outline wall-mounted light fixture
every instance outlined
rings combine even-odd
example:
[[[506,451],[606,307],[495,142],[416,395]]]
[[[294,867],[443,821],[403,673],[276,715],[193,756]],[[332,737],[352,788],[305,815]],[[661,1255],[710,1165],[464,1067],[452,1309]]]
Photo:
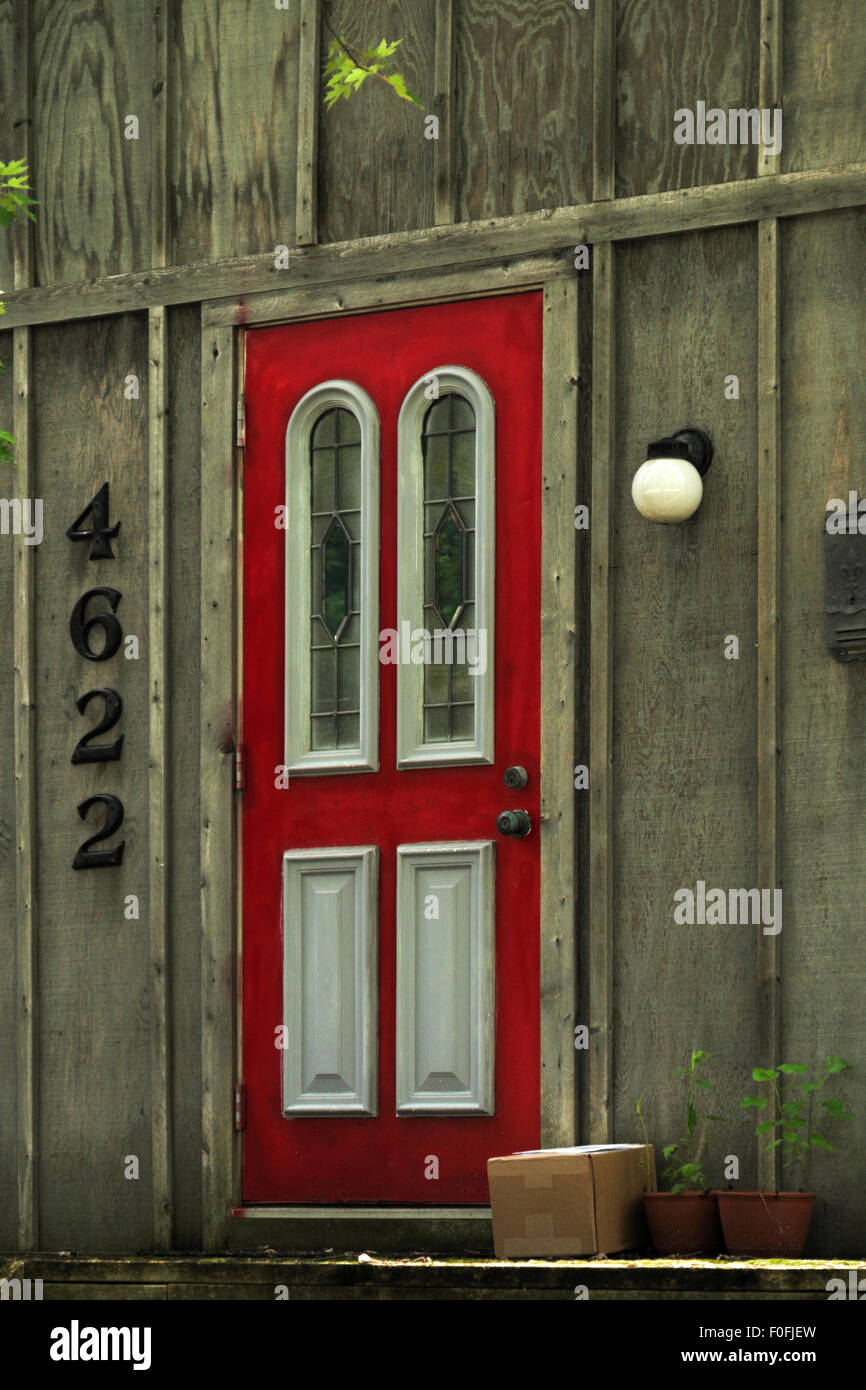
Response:
[[[686,520],[692,516],[701,502],[703,490],[702,478],[712,462],[713,448],[709,438],[702,430],[686,428],[669,437],[650,443],[647,452],[647,459],[636,472],[632,485],[632,497],[637,510],[649,520],[661,523],[674,523]]]

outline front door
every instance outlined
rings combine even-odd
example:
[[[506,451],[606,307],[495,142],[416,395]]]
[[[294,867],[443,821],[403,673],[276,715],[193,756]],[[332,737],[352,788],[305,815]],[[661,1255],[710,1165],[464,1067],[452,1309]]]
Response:
[[[486,1204],[486,1158],[538,1146],[540,1136],[539,979],[539,662],[542,306],[539,292],[247,330],[245,348],[246,442],[243,511],[243,829],[242,1072],[246,1093],[242,1188],[244,1203]]]

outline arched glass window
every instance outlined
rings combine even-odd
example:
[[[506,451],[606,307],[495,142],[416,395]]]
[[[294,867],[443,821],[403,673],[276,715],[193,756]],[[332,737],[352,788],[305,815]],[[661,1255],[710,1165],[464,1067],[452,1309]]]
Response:
[[[412,387],[402,406],[398,428],[400,487],[398,554],[398,602],[401,632],[408,632],[412,647],[424,660],[404,657],[398,669],[398,762],[401,767],[493,762],[493,619],[495,528],[495,426],[493,398],[483,380],[466,368],[451,366],[434,369]]]
[[[374,769],[378,764],[377,746],[378,698],[377,665],[378,596],[378,418],[372,400],[353,383],[331,381],[311,390],[295,408],[287,432],[286,616],[286,762],[291,771]]]

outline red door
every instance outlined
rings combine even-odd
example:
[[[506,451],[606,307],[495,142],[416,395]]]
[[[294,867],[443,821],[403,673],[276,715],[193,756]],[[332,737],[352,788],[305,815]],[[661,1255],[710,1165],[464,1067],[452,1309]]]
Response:
[[[245,361],[243,738],[246,762],[243,808],[243,1078],[247,1094],[242,1187],[244,1203],[487,1203],[486,1158],[539,1146],[539,599],[542,297],[534,292],[247,331]],[[499,825],[503,811],[524,812]]]

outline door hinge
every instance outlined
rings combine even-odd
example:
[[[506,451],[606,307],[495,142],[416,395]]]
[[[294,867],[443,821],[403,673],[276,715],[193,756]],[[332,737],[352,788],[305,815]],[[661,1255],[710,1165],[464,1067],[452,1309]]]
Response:
[[[245,746],[242,742],[236,745],[235,756],[236,778],[236,790],[243,790],[245,779],[245,763],[246,759],[245,750]]]
[[[235,1090],[235,1131],[242,1131],[245,1129],[246,1119],[246,1087],[242,1084],[237,1084]]]
[[[236,442],[238,447],[245,448],[246,443],[245,432],[246,420],[245,401],[245,397],[242,392],[237,401],[236,424]]]

